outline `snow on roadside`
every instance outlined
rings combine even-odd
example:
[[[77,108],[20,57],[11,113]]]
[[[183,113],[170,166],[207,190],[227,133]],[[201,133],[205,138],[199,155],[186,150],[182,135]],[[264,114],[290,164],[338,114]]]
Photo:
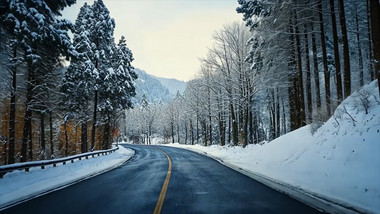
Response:
[[[56,168],[51,165],[45,166],[44,171],[37,167],[30,168],[30,172],[19,171],[15,171],[5,174],[3,178],[0,178],[0,208],[21,200],[32,197],[45,192],[53,190],[72,183],[92,176],[116,167],[119,166],[129,159],[134,155],[134,151],[119,145],[119,149],[112,153],[104,156],[96,156],[93,158],[77,160],[73,163],[67,163],[66,165],[58,164]]]
[[[323,195],[365,211],[376,213],[380,213],[380,101],[378,93],[377,82],[375,81],[354,93],[339,106],[332,117],[319,128],[315,133],[311,135],[311,126],[306,126],[294,131],[263,145],[250,145],[245,148],[228,146],[223,147],[215,145],[207,147],[197,145],[193,146],[174,144],[168,145],[190,149],[205,153],[223,160],[223,161],[254,173],[258,173],[287,184],[319,194]],[[363,102],[370,103],[369,114],[365,113]]]

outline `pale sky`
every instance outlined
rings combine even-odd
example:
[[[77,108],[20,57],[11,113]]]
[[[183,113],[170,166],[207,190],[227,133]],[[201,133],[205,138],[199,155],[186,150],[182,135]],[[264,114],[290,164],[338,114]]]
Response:
[[[135,60],[131,63],[135,67],[144,70],[148,73],[159,77],[174,78],[186,81],[193,79],[199,70],[200,66],[199,58],[205,56],[207,52],[207,48],[211,47],[212,41],[212,34],[217,30],[221,29],[223,25],[236,21],[242,21],[242,14],[236,14],[237,0],[102,0],[109,10],[111,17],[115,19],[116,25],[114,35],[117,43],[121,35],[125,35],[127,42],[127,46],[132,50]],[[86,2],[91,5],[94,0],[77,0],[77,4],[70,7],[63,11],[63,17],[70,20],[74,23],[80,8]]]

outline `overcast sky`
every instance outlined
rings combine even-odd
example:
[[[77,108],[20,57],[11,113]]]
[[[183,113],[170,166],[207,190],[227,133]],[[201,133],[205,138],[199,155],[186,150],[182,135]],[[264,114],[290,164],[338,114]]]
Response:
[[[127,46],[132,50],[135,59],[132,65],[156,76],[171,78],[187,81],[194,78],[199,69],[200,65],[199,58],[205,56],[207,52],[207,48],[211,46],[212,42],[212,34],[226,24],[235,21],[241,21],[242,14],[237,14],[235,9],[238,5],[237,0],[102,0],[109,10],[111,17],[115,19],[116,25],[114,35],[117,43],[121,35],[125,35],[127,42]],[[94,0],[77,0],[77,4],[70,7],[63,11],[63,17],[70,20],[74,23],[80,8],[86,2],[91,5]]]

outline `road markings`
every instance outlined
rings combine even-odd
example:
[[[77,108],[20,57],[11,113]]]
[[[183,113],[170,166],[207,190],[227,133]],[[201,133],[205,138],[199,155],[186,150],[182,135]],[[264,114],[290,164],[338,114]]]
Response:
[[[161,191],[154,211],[153,214],[160,214],[163,204],[167,189],[171,174],[171,171],[172,165],[170,157],[163,151],[161,149],[155,148],[164,154],[168,160],[169,164],[167,175],[165,180]]]

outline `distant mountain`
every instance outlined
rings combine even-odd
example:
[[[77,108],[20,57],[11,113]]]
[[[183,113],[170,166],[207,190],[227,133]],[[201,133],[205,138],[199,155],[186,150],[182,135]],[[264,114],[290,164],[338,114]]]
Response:
[[[173,78],[169,78],[155,77],[157,79],[161,82],[161,84],[167,87],[171,95],[174,96],[178,93],[179,91],[182,95],[185,90],[187,83],[183,81],[178,80]]]
[[[152,76],[148,74],[144,71],[136,68],[135,71],[139,78],[135,80],[136,91],[136,95],[132,100],[135,106],[139,106],[141,104],[142,96],[145,94],[149,103],[157,102],[161,102],[166,103],[172,100],[173,95],[172,95],[167,87],[162,84],[159,80]]]

